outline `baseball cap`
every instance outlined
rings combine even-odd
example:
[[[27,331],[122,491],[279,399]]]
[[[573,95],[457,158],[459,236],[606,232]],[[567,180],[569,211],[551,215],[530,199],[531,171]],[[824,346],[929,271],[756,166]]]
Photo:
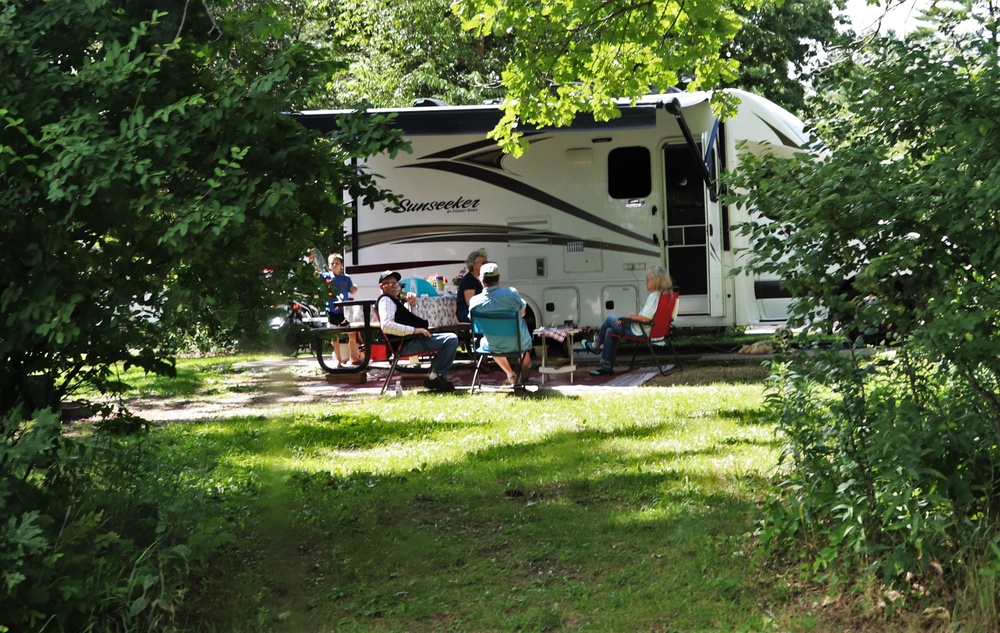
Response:
[[[393,270],[386,270],[380,275],[379,280],[380,284],[387,280],[387,279],[394,278],[397,282],[401,280],[401,274]]]
[[[481,279],[494,279],[500,276],[498,265],[492,262],[483,264],[480,268],[480,275]]]

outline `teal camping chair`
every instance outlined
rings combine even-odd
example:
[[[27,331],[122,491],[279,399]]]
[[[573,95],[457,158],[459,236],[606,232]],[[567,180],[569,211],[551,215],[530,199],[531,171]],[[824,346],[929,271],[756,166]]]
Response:
[[[488,357],[500,356],[507,358],[516,374],[517,378],[513,388],[517,390],[524,389],[527,376],[523,372],[522,365],[524,357],[530,354],[532,343],[530,336],[525,339],[521,326],[523,319],[519,312],[493,312],[474,309],[470,310],[471,329],[473,338],[479,337],[478,344],[473,346],[471,351],[476,360],[476,364],[470,393],[475,393],[483,361]]]

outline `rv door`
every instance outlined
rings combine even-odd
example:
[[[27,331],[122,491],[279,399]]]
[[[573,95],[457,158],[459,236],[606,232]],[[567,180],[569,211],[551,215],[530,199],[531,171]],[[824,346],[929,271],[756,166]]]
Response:
[[[706,187],[705,192],[705,204],[707,220],[708,268],[708,286],[709,316],[718,317],[724,316],[724,282],[725,278],[723,262],[723,238],[725,229],[722,216],[722,206],[720,202],[720,196],[716,195]],[[717,144],[711,133],[705,132],[702,136],[702,147],[706,148],[704,164],[708,167],[719,165],[719,158],[717,154]],[[712,182],[718,182],[718,173],[711,173]]]

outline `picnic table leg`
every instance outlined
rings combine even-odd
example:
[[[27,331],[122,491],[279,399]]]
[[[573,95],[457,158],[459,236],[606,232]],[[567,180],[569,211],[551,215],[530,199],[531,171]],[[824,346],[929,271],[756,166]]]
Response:
[[[575,332],[568,332],[567,336],[567,340],[569,361],[569,366],[575,366],[574,353],[574,340]],[[574,380],[574,376],[575,372],[570,372],[570,383],[573,384]]]
[[[324,357],[324,351],[326,340],[321,336],[315,336],[313,342],[314,350],[316,354],[317,360],[322,369],[328,373],[335,373],[335,368],[328,366]]]
[[[542,356],[541,365],[540,369],[548,367],[547,362],[547,343],[546,339],[543,335],[541,338],[542,346]],[[546,373],[541,371],[539,371],[541,378],[541,384],[544,386]]]

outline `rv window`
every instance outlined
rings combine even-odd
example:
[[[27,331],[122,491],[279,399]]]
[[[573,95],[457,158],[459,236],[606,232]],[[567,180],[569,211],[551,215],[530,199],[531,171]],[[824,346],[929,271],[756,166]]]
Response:
[[[624,147],[611,150],[608,157],[608,190],[611,197],[617,199],[644,198],[651,193],[651,164],[649,150],[643,147]]]

